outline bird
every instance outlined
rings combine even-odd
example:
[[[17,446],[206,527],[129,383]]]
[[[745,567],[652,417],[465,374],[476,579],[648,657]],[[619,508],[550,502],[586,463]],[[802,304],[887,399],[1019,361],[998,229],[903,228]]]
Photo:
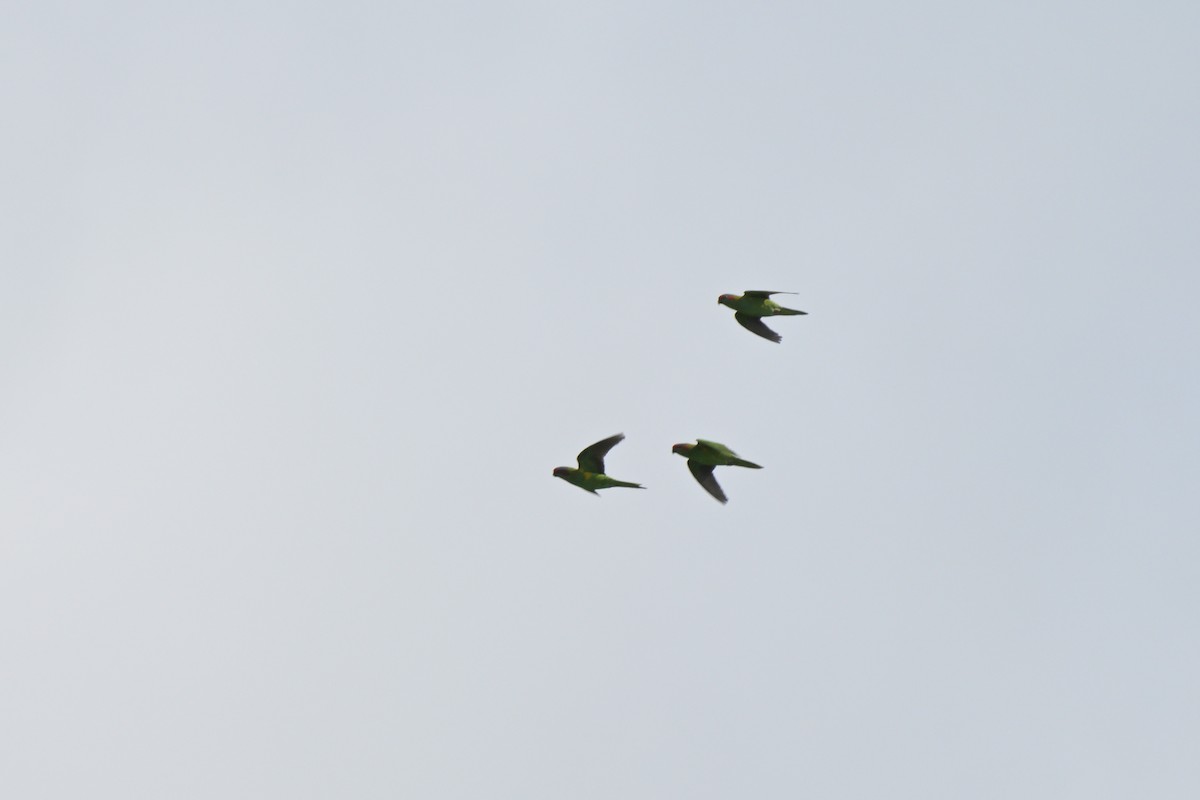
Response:
[[[611,449],[625,438],[622,432],[590,445],[579,452],[577,458],[578,468],[561,466],[554,469],[553,475],[598,496],[597,490],[614,487],[645,488],[641,484],[617,480],[604,474],[604,458]]]
[[[771,294],[796,294],[792,292],[750,290],[741,295],[729,294],[721,294],[717,302],[735,310],[735,320],[746,329],[759,336],[776,343],[781,342],[782,337],[763,323],[762,317],[781,315],[806,315],[807,312],[783,307],[770,299]]]
[[[761,470],[761,465],[739,458],[729,447],[719,443],[698,438],[696,444],[681,443],[673,445],[672,452],[687,458],[689,470],[697,481],[705,490],[722,504],[727,503],[727,497],[716,480],[714,472],[716,466],[738,466]]]

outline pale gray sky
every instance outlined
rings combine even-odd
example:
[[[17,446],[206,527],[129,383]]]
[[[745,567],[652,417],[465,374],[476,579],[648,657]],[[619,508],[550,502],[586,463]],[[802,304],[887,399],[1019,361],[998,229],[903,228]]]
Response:
[[[13,798],[973,798],[1187,798],[1200,793],[1200,373],[1196,308],[1200,291],[1200,7],[1192,3],[704,3],[152,4],[10,3],[0,35],[0,251],[0,794]],[[794,290],[807,317],[776,320],[778,347],[740,329],[716,296],[751,288]],[[722,471],[728,507],[709,499],[669,447],[701,436],[725,442],[766,469]],[[587,444],[621,430],[609,472],[650,487],[592,497],[550,476]]]

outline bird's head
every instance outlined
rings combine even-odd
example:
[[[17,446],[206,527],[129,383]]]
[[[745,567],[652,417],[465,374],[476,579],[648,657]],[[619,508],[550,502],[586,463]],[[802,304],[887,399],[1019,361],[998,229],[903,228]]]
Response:
[[[568,473],[570,469],[569,467],[562,466],[556,467],[553,471],[553,476],[566,479],[564,478]]]
[[[729,294],[721,294],[718,299],[718,304],[730,305],[734,301],[739,297],[737,295]]]
[[[672,452],[681,456],[688,457],[694,446],[693,444],[679,443],[672,446]]]

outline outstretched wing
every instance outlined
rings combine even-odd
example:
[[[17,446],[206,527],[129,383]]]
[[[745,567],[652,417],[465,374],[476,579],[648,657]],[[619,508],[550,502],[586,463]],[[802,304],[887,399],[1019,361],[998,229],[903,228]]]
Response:
[[[604,459],[608,452],[617,444],[625,438],[624,434],[620,433],[590,445],[579,453],[577,457],[579,469],[587,472],[603,474],[605,470]]]
[[[688,464],[689,469],[697,481],[709,494],[722,503],[727,503],[727,498],[714,476],[715,466],[700,464],[693,460],[689,459]]]
[[[793,292],[758,290],[748,290],[743,293],[744,296],[766,298],[776,294],[798,294]]]
[[[759,336],[776,343],[780,343],[783,338],[762,322],[761,318],[748,315],[739,312],[735,314],[735,320],[746,329]]]

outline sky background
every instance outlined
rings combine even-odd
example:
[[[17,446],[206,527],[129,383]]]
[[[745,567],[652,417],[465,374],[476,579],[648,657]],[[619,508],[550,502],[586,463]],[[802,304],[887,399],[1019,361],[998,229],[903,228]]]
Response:
[[[0,54],[0,793],[9,798],[1022,798],[1196,798],[1200,789],[1200,325],[1200,6],[1190,2],[830,3],[117,3],[8,3]],[[774,320],[781,346],[744,332],[715,298],[747,289],[789,289],[809,316]],[[629,436],[606,459],[610,475],[648,485],[592,497],[550,475],[586,445],[619,431]],[[719,471],[729,505],[708,498],[670,446],[700,437],[724,442],[765,469]]]

